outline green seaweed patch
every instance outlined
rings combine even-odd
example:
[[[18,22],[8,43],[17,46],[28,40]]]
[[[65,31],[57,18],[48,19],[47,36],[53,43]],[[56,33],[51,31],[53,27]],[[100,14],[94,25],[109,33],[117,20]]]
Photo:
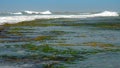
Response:
[[[37,36],[37,37],[33,39],[36,41],[40,41],[47,40],[51,40],[52,38],[52,36]]]
[[[16,60],[22,60],[24,61],[25,59],[32,60],[32,61],[39,60],[40,62],[45,61],[52,61],[50,60],[55,61],[60,61],[58,64],[62,62],[64,62],[68,64],[72,64],[70,63],[76,60],[80,60],[82,61],[88,58],[85,57],[85,55],[100,53],[103,52],[110,52],[108,51],[113,52],[118,52],[120,51],[119,47],[117,50],[117,48],[102,50],[97,50],[97,49],[92,51],[84,50],[80,51],[69,48],[63,49],[57,49],[50,45],[46,44],[38,46],[37,46],[33,44],[29,43],[30,44],[16,45],[15,45],[7,47],[8,48],[18,48],[22,50],[24,50],[29,53],[30,54],[28,54],[24,56],[16,56],[12,55],[14,56],[10,55],[11,56],[7,55],[1,55],[0,58],[6,58],[4,59],[8,58],[7,59],[18,61]],[[56,64],[49,64],[53,66],[50,67],[56,67]],[[48,67],[46,64],[45,67]]]
[[[0,26],[0,31],[2,31],[6,28],[5,27]]]
[[[75,46],[75,44],[71,44],[63,43],[59,43],[55,45],[62,46]]]
[[[8,38],[10,37],[4,36],[0,36],[0,38]],[[1,41],[1,40],[0,39],[0,41]]]
[[[10,30],[15,31],[27,30],[34,30],[30,28],[18,27],[13,27],[15,28],[11,28]]]
[[[105,50],[109,52],[120,52],[120,47],[118,46],[114,47],[106,47]]]
[[[69,48],[65,50],[62,50],[56,49],[48,45],[44,45],[36,46],[32,44],[27,44],[19,46],[20,49],[20,47],[26,50],[31,51],[35,53],[39,53],[38,54],[37,56],[41,56],[44,58],[42,59],[55,60],[64,61],[68,61],[75,60],[78,56],[76,55],[79,55],[79,51],[74,50]],[[42,54],[40,54],[42,52],[47,54],[42,55],[44,54],[40,55]],[[79,58],[83,58],[83,56],[79,56]],[[49,54],[50,54],[50,55],[49,56]]]
[[[92,26],[101,28],[108,29],[120,29],[120,23],[118,22],[113,23],[107,22],[109,23],[105,22],[100,22],[96,23],[83,23],[80,25],[86,26],[84,25],[88,26]]]
[[[69,32],[62,31],[58,31],[54,30],[55,31],[50,31],[50,33],[57,35],[63,35],[69,33]]]
[[[104,47],[102,48],[107,47],[113,47],[115,45],[106,43],[98,42],[86,42],[88,43],[83,43],[83,45],[91,46],[96,47]]]
[[[104,23],[106,24],[101,24],[95,25],[98,27],[110,29],[120,29],[120,23]]]
[[[28,29],[20,28],[8,28],[10,29],[6,31],[8,32],[5,33],[10,34],[21,35],[19,36],[23,35],[21,31],[23,30],[27,30]]]
[[[7,34],[12,34],[22,36],[23,35],[22,32],[14,31],[8,31]]]
[[[62,64],[58,64],[54,63],[52,64],[44,64],[44,68],[68,68],[68,67]]]
[[[11,28],[10,26],[9,30],[6,31],[6,34],[12,34],[22,36],[25,34],[23,33],[33,33],[32,29],[33,30],[35,29],[27,28],[17,27]]]
[[[42,45],[38,46],[31,44],[24,44],[26,45],[21,45],[22,48],[27,49],[31,51],[31,50],[40,51],[47,53],[51,53],[64,54],[71,54],[72,55],[80,53],[79,52],[75,50],[69,48],[66,50],[61,50],[53,48],[53,47],[46,44],[47,45]]]
[[[12,24],[6,23],[3,25],[8,27],[15,26],[33,26],[31,27],[40,26],[44,27],[51,26],[59,26],[59,24],[52,23],[48,23],[49,21],[50,20],[43,21],[45,20],[35,20],[31,21],[25,21]]]
[[[103,50],[95,49],[91,51],[89,51],[85,49],[82,51],[81,50],[81,54],[86,55],[97,54],[97,53],[108,52],[106,50],[102,49]]]
[[[86,38],[88,36],[84,34],[80,35],[74,37],[81,37]]]

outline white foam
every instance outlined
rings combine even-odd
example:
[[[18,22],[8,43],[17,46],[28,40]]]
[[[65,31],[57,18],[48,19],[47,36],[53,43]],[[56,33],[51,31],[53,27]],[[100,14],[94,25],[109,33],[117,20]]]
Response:
[[[41,14],[39,12],[33,11],[24,11],[25,13],[30,14]]]
[[[105,11],[104,12],[96,14],[91,15],[93,16],[119,16],[119,14],[117,12]]]
[[[41,12],[31,11],[24,11],[25,13],[30,14],[52,14],[52,12],[48,11]]]
[[[40,14],[53,14],[49,11],[43,11],[45,12],[40,12]]]
[[[17,13],[12,13],[10,14],[20,15],[23,13],[21,12],[15,12]]]
[[[118,16],[120,15],[116,12],[105,11],[100,13],[94,14],[80,15],[32,15],[26,16],[28,15],[24,16],[26,15],[22,16],[10,16],[0,17],[0,25],[4,24],[5,23],[12,23],[10,24],[19,22],[24,21],[29,21],[37,19],[48,19],[61,18],[84,18],[97,17],[105,17],[114,16]],[[31,13],[29,14],[34,13],[29,11],[26,13]],[[37,13],[37,12],[33,12],[35,13]],[[47,13],[46,11],[45,13]]]

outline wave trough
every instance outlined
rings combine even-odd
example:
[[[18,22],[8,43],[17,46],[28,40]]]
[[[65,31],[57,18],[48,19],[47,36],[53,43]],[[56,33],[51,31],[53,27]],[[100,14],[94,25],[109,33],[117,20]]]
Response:
[[[114,16],[118,16],[120,15],[116,12],[106,11],[100,13],[92,14],[76,15],[72,15],[74,14],[68,15],[61,15],[63,14],[59,15],[55,15],[53,14],[49,11],[42,12],[28,11],[24,11],[25,13],[32,14],[52,14],[50,15],[29,15],[15,16],[4,16],[0,17],[0,25],[4,24],[5,23],[12,23],[10,24],[15,23],[17,23],[23,21],[29,21],[37,19],[48,19],[61,18],[84,18],[97,17],[105,17]],[[19,15],[23,13],[19,12],[17,13],[13,13]]]

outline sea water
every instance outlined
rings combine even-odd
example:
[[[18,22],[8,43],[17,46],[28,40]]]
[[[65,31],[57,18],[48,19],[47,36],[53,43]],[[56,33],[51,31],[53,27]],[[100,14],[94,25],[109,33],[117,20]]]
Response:
[[[43,12],[33,11],[21,11],[19,12],[0,12],[0,27],[4,29],[0,31],[0,56],[4,56],[5,55],[9,56],[8,59],[12,56],[12,57],[17,56],[18,59],[25,56],[30,57],[28,56],[32,54],[36,54],[39,52],[30,51],[30,52],[25,49],[17,48],[15,48],[14,45],[17,47],[17,46],[27,44],[32,44],[38,46],[47,44],[51,46],[56,49],[65,50],[63,49],[69,48],[75,50],[81,51],[85,50],[87,52],[92,52],[93,50],[93,54],[83,54],[81,55],[85,55],[86,59],[82,61],[78,59],[79,60],[73,61],[77,64],[67,64],[62,61],[59,62],[62,63],[69,68],[74,68],[75,66],[78,68],[112,68],[119,67],[120,59],[119,60],[120,55],[120,51],[119,53],[120,47],[120,19],[119,14],[120,13],[111,11],[95,12],[91,12],[87,13],[81,12],[55,12],[47,11]],[[38,59],[36,59],[41,61],[37,63],[36,64],[36,60],[34,60],[28,59],[29,62],[21,61],[14,61],[14,59],[10,59],[13,61],[7,61],[6,58],[0,58],[0,68],[4,68],[9,66],[11,68],[39,68],[36,66],[38,66],[45,62]],[[94,54],[94,51],[101,50],[103,51],[108,49],[109,50],[105,52],[99,52],[96,54]],[[53,60],[47,60],[48,62],[51,61],[55,61]],[[50,55],[49,53],[45,53],[45,54]],[[110,48],[111,51],[109,51]]]

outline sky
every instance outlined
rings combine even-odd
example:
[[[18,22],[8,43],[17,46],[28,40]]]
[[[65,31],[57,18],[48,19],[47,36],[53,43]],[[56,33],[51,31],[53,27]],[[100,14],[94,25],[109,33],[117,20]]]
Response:
[[[76,11],[87,12],[92,11],[90,12],[99,11],[106,11],[104,10],[113,11],[120,11],[120,0],[0,0],[0,11],[22,11],[26,10],[39,11],[44,11],[48,10],[53,11]]]

